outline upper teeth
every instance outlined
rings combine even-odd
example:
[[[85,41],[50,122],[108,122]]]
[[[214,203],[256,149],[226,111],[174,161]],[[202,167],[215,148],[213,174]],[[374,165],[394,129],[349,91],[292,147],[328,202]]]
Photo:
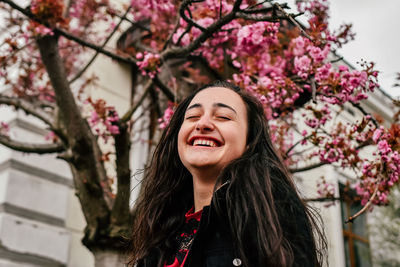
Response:
[[[196,139],[195,141],[194,139],[193,146],[199,145],[203,145],[212,147],[216,147],[217,146],[215,142],[211,140],[201,139]]]

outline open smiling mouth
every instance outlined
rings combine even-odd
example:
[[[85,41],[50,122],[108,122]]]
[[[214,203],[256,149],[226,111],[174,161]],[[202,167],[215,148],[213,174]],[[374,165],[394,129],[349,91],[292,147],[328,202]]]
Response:
[[[213,147],[217,147],[220,146],[219,142],[218,142],[214,140],[206,139],[195,139],[194,141],[193,139],[192,146]]]

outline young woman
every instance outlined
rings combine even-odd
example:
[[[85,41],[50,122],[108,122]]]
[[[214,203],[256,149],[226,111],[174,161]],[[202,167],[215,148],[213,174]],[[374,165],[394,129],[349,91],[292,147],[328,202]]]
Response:
[[[132,263],[140,267],[214,267],[237,266],[253,267],[258,266],[322,266],[322,251],[317,249],[316,241],[321,241],[324,249],[326,243],[312,214],[299,197],[290,175],[274,148],[269,136],[266,118],[261,104],[257,99],[234,85],[224,82],[217,82],[199,89],[183,101],[177,108],[156,149],[146,176],[143,181],[142,191],[136,205],[133,233],[133,252]]]

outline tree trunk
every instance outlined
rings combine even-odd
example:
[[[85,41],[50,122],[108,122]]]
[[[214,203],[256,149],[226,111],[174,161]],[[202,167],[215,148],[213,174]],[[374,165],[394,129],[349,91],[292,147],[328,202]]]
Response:
[[[127,257],[122,254],[115,251],[109,250],[98,250],[93,252],[95,260],[95,267],[125,267],[127,262]]]

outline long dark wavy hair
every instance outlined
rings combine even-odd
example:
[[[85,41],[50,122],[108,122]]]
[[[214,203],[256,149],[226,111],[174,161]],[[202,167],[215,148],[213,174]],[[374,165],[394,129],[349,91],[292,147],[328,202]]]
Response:
[[[178,154],[178,133],[183,122],[186,109],[195,95],[203,89],[214,87],[222,87],[231,89],[239,95],[246,105],[248,120],[247,149],[242,156],[234,160],[223,169],[218,178],[216,184],[221,184],[229,180],[224,201],[235,249],[240,255],[244,266],[291,266],[295,263],[300,264],[305,260],[321,267],[326,249],[326,242],[320,226],[320,217],[300,199],[290,174],[274,147],[269,136],[267,120],[261,103],[249,93],[230,83],[218,81],[198,89],[179,104],[168,126],[164,131],[143,180],[141,192],[135,206],[134,217],[131,263],[135,263],[149,254],[151,250],[157,249],[161,255],[157,265],[162,266],[166,259],[176,252],[176,236],[185,219],[184,215],[193,205],[193,193],[192,176],[182,163]],[[213,204],[216,208],[220,207],[219,198],[213,198]]]

